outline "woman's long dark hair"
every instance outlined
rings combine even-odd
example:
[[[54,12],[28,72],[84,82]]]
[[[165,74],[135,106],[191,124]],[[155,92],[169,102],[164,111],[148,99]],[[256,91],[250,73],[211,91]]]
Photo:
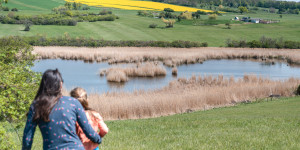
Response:
[[[35,95],[34,104],[34,114],[33,121],[38,122],[41,120],[46,121],[44,122],[49,122],[49,116],[52,109],[56,104],[61,96],[62,96],[61,92],[61,88],[63,80],[61,75],[57,68],[55,71],[50,69],[45,71],[42,77],[42,78],[39,89],[36,96]]]

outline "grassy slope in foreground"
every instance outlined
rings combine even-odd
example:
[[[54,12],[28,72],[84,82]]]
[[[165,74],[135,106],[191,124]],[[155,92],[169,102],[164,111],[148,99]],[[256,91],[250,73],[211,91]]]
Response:
[[[116,121],[106,122],[112,131],[105,137],[103,144],[102,149],[114,149],[118,148],[123,149],[300,149],[300,127],[300,111],[299,107],[300,103],[300,96],[294,98],[282,99],[275,101],[250,104],[242,104],[234,107],[214,109],[213,110],[196,112],[194,113],[177,115],[152,119],[138,120]]]
[[[100,149],[300,149],[300,108],[300,97],[284,98],[273,101],[248,104],[241,104],[237,106],[190,113],[150,119],[115,121],[106,121],[110,131],[104,139]],[[42,146],[40,131],[36,132],[34,141],[35,149],[40,149]]]
[[[116,40],[158,40],[163,41],[184,40],[193,41],[208,42],[209,46],[224,46],[226,39],[230,38],[234,39],[257,40],[262,36],[277,38],[283,37],[286,40],[300,41],[300,22],[299,15],[285,14],[280,19],[278,14],[274,14],[258,11],[256,13],[240,15],[240,14],[227,13],[217,18],[220,20],[229,20],[237,16],[241,17],[245,16],[249,16],[252,18],[277,19],[282,21],[280,23],[272,24],[237,24],[232,26],[232,29],[225,29],[225,24],[214,26],[199,26],[187,25],[176,23],[173,28],[164,29],[160,28],[152,29],[147,26],[153,23],[158,24],[159,27],[165,27],[164,23],[159,19],[137,16],[137,11],[112,9],[113,13],[121,17],[113,22],[82,22],[77,24],[77,26],[35,25],[32,26],[30,32],[22,31],[25,27],[22,25],[17,25],[1,24],[0,33],[0,37],[11,35],[32,36],[39,34],[51,37],[63,36],[65,32],[68,32],[71,37],[78,37],[82,36],[87,37],[91,37],[95,39]],[[32,0],[28,1],[14,0],[10,0],[7,5],[10,9],[15,7],[20,10],[17,14],[38,14],[42,13],[46,14],[51,13],[51,8],[64,4],[64,0]],[[91,7],[93,12],[98,12],[103,8],[95,8]],[[207,19],[208,16],[201,15],[201,19]],[[8,12],[0,12],[4,14]]]

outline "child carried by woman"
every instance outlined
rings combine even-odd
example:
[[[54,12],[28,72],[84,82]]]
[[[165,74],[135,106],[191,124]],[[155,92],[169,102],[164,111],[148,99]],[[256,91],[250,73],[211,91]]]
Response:
[[[103,137],[108,133],[108,128],[106,124],[104,123],[103,119],[98,112],[97,112],[90,108],[88,104],[87,93],[83,88],[78,87],[74,89],[73,89],[70,93],[71,96],[79,100],[85,110],[85,113],[87,117],[88,121],[94,130],[99,133],[100,136]],[[86,150],[97,150],[99,149],[98,144],[93,142],[86,137],[83,131],[78,124],[77,122],[76,125],[76,130],[77,134],[82,142]]]

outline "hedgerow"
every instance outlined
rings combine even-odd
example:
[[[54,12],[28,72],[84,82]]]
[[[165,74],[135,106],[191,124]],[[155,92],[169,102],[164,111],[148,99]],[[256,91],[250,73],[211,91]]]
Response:
[[[276,39],[274,38],[269,38],[264,36],[257,40],[248,41],[244,40],[235,40],[227,39],[226,43],[227,47],[241,47],[258,48],[275,48],[280,49],[284,48],[291,49],[299,49],[300,47],[300,42],[296,41],[283,40],[283,38]]]
[[[59,37],[48,37],[44,36],[22,37],[17,36],[13,37],[18,39],[33,46],[66,46],[87,47],[175,47],[180,48],[201,47],[206,47],[209,45],[205,42],[203,42],[183,41],[179,40],[175,41],[149,41],[129,40],[125,41],[121,40],[119,41],[103,40],[98,40],[90,38],[86,38],[82,37],[78,38],[73,38],[71,37],[67,34],[63,35],[65,36]],[[5,39],[7,38],[3,38],[1,39]]]

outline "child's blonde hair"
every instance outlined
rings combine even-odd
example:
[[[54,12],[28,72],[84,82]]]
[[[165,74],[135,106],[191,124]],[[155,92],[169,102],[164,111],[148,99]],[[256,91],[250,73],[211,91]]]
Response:
[[[87,93],[83,88],[77,87],[71,91],[70,94],[71,96],[79,100],[79,101],[82,105],[85,110],[93,110],[89,107],[87,99]]]

